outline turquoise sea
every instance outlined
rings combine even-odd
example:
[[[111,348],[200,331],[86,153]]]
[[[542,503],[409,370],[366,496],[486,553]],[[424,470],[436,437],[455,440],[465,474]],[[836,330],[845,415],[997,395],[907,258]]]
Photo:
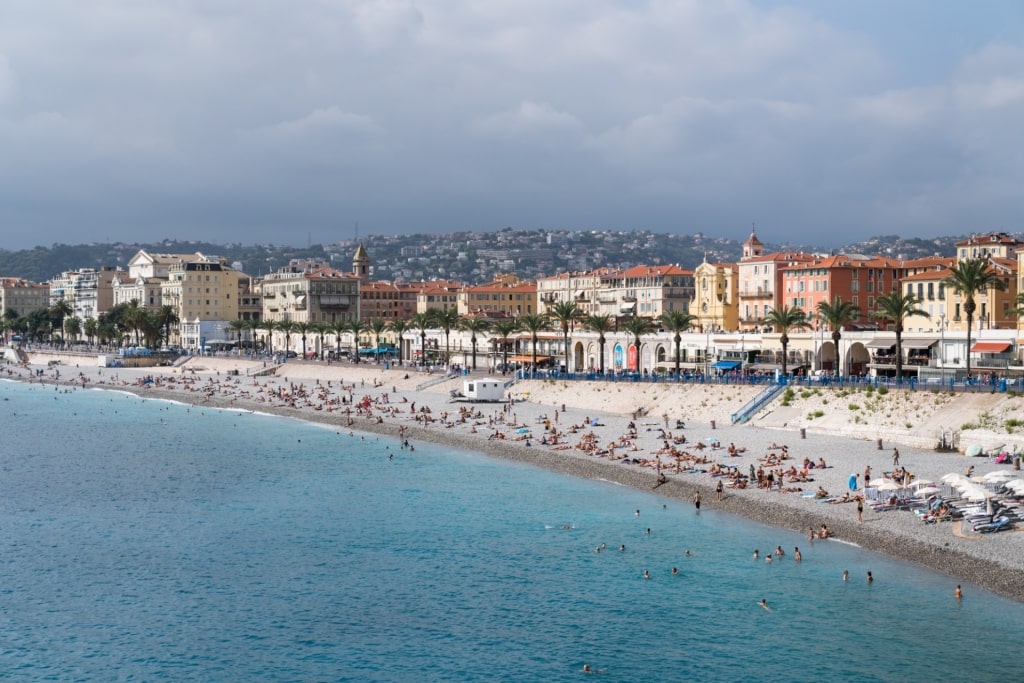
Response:
[[[391,442],[269,416],[143,400],[120,393],[0,382],[0,679],[27,681],[575,681],[586,663],[609,681],[793,681],[1020,680],[1017,639],[1024,630],[1024,606],[967,584],[961,604],[953,598],[956,580],[834,541],[809,544],[805,537],[600,481],[587,481],[418,442],[412,453]],[[750,558],[781,545],[788,555],[770,564]],[[792,559],[798,545],[804,561]]]

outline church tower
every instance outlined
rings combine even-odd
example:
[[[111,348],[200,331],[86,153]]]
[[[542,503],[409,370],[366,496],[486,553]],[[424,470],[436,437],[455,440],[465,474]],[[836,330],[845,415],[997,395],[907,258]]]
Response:
[[[745,259],[763,256],[763,245],[756,235],[755,227],[753,225],[749,238],[742,245],[743,249],[742,258]]]
[[[370,259],[364,245],[360,244],[357,249],[353,258],[352,272],[359,279],[361,283],[365,284],[369,282],[370,274]]]

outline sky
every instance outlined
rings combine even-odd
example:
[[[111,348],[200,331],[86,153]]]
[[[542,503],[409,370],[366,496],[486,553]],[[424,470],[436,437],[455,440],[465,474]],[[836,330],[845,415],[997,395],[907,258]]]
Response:
[[[0,5],[0,249],[64,243],[182,239],[305,246],[367,235],[500,229],[647,230],[743,239],[755,222],[762,241],[837,246],[884,233],[918,238],[1024,228],[1024,4],[1018,0],[708,0],[4,0]]]

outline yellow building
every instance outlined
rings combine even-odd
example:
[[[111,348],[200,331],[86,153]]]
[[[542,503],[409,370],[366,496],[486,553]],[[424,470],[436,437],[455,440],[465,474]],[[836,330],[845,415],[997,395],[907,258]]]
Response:
[[[709,263],[706,259],[694,270],[695,293],[688,312],[695,317],[699,331],[733,331],[738,329],[739,320],[737,294],[738,284],[738,275],[736,263]]]

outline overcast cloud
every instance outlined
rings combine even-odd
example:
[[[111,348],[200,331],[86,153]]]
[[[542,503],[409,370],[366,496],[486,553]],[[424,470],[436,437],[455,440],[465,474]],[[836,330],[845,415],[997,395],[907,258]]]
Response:
[[[647,229],[742,238],[756,220],[762,239],[804,241],[830,246],[881,233],[929,236],[995,229],[1019,230],[1024,192],[1024,6],[1018,2],[940,3],[906,0],[894,11],[881,1],[599,0],[294,0],[4,0],[0,10],[0,247],[17,248],[49,243],[173,238],[301,244],[350,238],[358,222],[362,234],[521,228]]]

